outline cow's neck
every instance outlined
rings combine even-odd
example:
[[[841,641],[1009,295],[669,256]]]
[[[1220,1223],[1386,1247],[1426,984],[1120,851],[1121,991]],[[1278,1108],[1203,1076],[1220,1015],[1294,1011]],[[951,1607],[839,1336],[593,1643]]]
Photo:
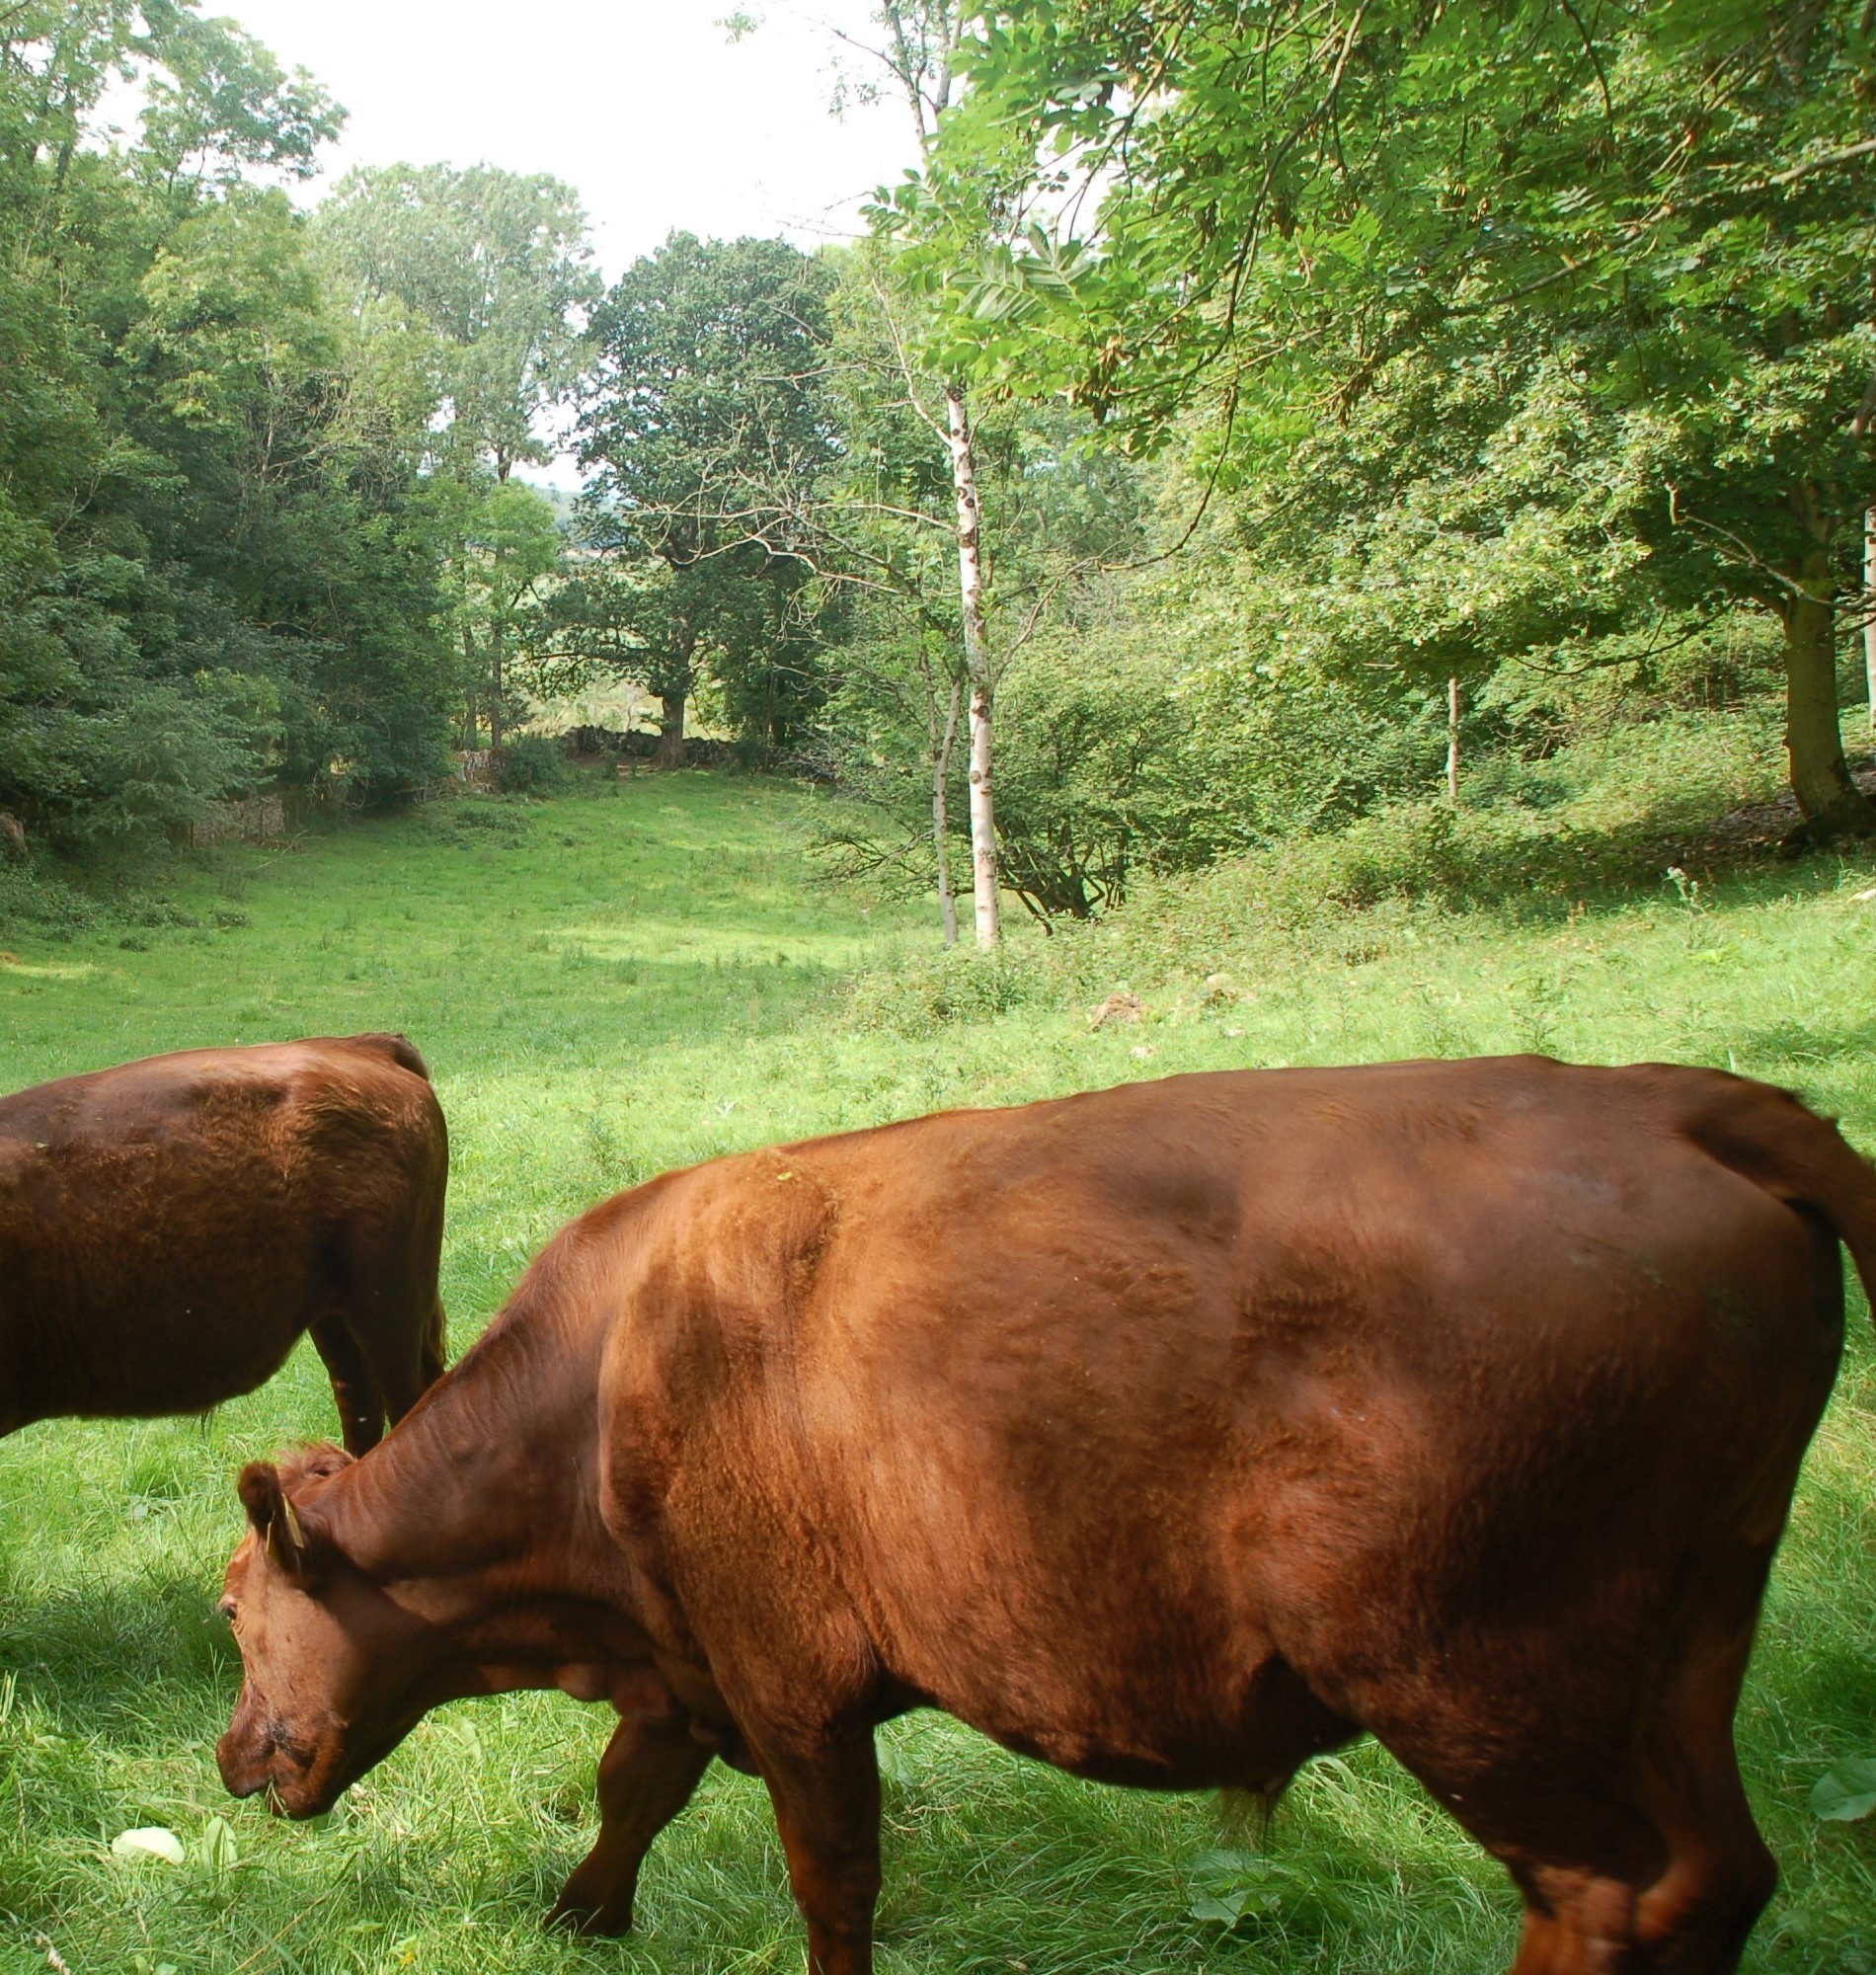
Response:
[[[650,1645],[634,1620],[626,1565],[598,1516],[596,1381],[599,1340],[571,1333],[565,1323],[531,1320],[512,1307],[454,1372],[376,1451],[331,1479],[320,1499],[341,1547],[352,1562],[416,1619],[411,1650],[436,1660],[426,1681],[436,1699],[522,1687],[560,1687],[585,1698],[623,1698],[618,1689],[642,1680]]]

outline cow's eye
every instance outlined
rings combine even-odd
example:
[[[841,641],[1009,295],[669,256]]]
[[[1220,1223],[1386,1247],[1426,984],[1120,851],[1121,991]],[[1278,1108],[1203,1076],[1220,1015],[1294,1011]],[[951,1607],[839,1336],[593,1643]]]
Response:
[[[223,1617],[233,1626],[237,1616],[237,1609],[235,1601],[230,1597],[224,1597],[219,1603],[217,1608]]]

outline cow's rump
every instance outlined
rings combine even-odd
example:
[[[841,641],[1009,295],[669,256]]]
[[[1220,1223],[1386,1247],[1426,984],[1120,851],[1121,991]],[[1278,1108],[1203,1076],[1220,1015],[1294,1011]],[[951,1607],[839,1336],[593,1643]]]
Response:
[[[441,1370],[441,1311],[435,1290],[447,1166],[445,1126],[420,1055],[400,1036],[364,1036],[168,1055],[39,1085],[0,1101],[0,1416],[8,1430],[38,1418],[78,1414],[144,1416],[197,1411],[251,1389],[276,1371],[297,1338],[310,1328],[332,1372],[349,1444],[363,1451]]]

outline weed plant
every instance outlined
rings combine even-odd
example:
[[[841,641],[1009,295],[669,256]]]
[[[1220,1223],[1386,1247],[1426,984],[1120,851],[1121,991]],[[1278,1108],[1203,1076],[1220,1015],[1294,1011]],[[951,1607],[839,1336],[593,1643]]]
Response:
[[[1111,923],[1052,939],[1019,924],[1003,959],[936,958],[923,910],[812,881],[805,847],[825,826],[827,797],[758,781],[666,773],[546,804],[465,800],[270,852],[231,849],[175,879],[165,908],[144,925],[8,922],[0,971],[0,1078],[8,1087],[163,1049],[386,1027],[406,1030],[430,1058],[452,1129],[445,1291],[459,1353],[550,1231],[592,1200],[662,1169],[770,1140],[1189,1069],[1533,1048],[1599,1062],[1655,1057],[1727,1066],[1799,1088],[1876,1149],[1876,859],[1687,865],[1696,819],[1764,792],[1764,735],[1717,724],[1651,742],[1655,754],[1568,757],[1437,828],[1413,813],[1141,896]],[[718,1767],[647,1864],[636,1936],[615,1944],[543,1935],[537,1920],[592,1836],[591,1780],[606,1719],[560,1697],[517,1695],[445,1708],[315,1826],[289,1826],[224,1796],[211,1760],[239,1676],[213,1598],[242,1518],[230,1482],[242,1461],[334,1429],[322,1369],[304,1346],[272,1384],[200,1421],[44,1422],[0,1443],[0,1970],[106,1975],[457,1975],[798,1970],[803,1944],[761,1786]],[[1512,1957],[1518,1911],[1501,1872],[1370,1743],[1306,1770],[1262,1843],[1216,1802],[1088,1786],[1004,1754],[951,1721],[919,1716],[881,1732],[887,1794],[881,1970],[1128,1975],[1498,1970]],[[1876,1350],[1855,1297],[1849,1359],[1806,1470],[1739,1724],[1753,1801],[1786,1876],[1746,1966],[1810,1975],[1876,1969],[1876,1822],[1819,1824],[1808,1793],[1834,1762],[1876,1751]],[[114,1836],[158,1823],[185,1840],[183,1865],[113,1856]],[[1125,984],[1142,1016],[1090,1026],[1088,1007]]]

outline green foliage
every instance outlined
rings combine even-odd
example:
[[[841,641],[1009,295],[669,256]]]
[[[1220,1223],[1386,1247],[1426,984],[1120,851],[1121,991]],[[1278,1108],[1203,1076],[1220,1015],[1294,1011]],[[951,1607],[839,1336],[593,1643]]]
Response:
[[[1070,663],[1061,652],[1021,655],[1006,676],[1000,697],[1004,739],[997,766],[998,817],[1004,879],[1044,920],[1063,915],[1081,918],[1124,900],[1129,874],[1136,864],[1171,868],[1202,860],[1210,830],[1186,758],[1191,723],[1165,672],[1093,658]]]
[[[109,914],[94,895],[55,874],[17,863],[0,864],[0,932],[7,937],[29,937],[37,940],[67,941],[77,932],[97,927]]]
[[[1865,228],[1874,162],[1862,138],[1873,49],[1862,9],[1845,1],[1716,10],[1691,4],[1582,13],[1541,0],[1428,10],[1406,0],[1228,5],[1193,0],[1143,12],[1102,0],[1028,0],[979,19],[966,104],[944,132],[930,182],[900,201],[938,200],[987,148],[1026,160],[1028,208],[1095,222],[1080,240],[1007,218],[1001,277],[946,285],[948,329],[984,377],[1039,392],[1065,389],[1138,447],[1198,423],[1199,462],[1231,494],[1272,588],[1350,662],[1481,679],[1506,661],[1618,631],[1646,612],[1715,613],[1750,597],[1786,627],[1794,787],[1818,829],[1876,829],[1842,767],[1830,672],[1831,607],[1861,592],[1859,522],[1876,489],[1866,390],[1876,351],[1868,304]]]
[[[565,787],[569,776],[560,744],[544,735],[524,734],[508,743],[499,756],[496,769],[498,785],[505,794],[539,797],[555,794]]]
[[[10,251],[0,259],[0,805],[52,842],[87,850],[157,845],[219,802],[274,780],[350,800],[375,800],[420,786],[436,771],[440,735],[433,552],[417,503],[415,438],[428,416],[369,348],[369,327],[334,305],[307,251],[307,225],[262,176],[304,176],[340,118],[324,94],[228,24],[202,21],[192,6],[40,5],[35,0],[0,24],[0,199]],[[127,151],[90,149],[83,121],[114,77],[140,77],[145,135]]]
[[[1186,1910],[1193,1919],[1232,1929],[1245,1920],[1279,1915],[1284,1911],[1286,1892],[1296,1888],[1298,1876],[1293,1868],[1274,1858],[1239,1850],[1213,1848],[1197,1855],[1187,1866],[1192,1893]]]
[[[832,274],[782,240],[705,241],[677,232],[623,275],[593,316],[597,364],[580,421],[580,457],[590,471],[583,532],[599,565],[570,584],[563,616],[566,649],[590,663],[623,667],[663,699],[669,744],[682,740],[685,704],[708,678],[719,687],[730,719],[759,753],[794,746],[822,695],[808,621],[810,561],[797,519],[807,486],[833,454],[820,390]]]
[[[1876,1758],[1845,1758],[1821,1777],[1811,1793],[1811,1808],[1822,1821],[1852,1822],[1861,1820],[1876,1810]]]
[[[462,659],[461,684],[469,705],[487,708],[493,745],[499,749],[515,710],[512,672],[526,672],[546,642],[548,599],[556,583],[565,577],[565,539],[553,506],[539,491],[518,482],[495,482],[479,476],[465,481],[440,478],[430,483],[430,498],[449,545],[444,568],[444,590]]]
[[[495,167],[398,166],[350,172],[315,215],[317,241],[387,358],[385,382],[425,424],[426,501],[448,617],[441,629],[465,714],[463,742],[475,747],[483,717],[498,750],[517,711],[514,674],[542,662],[549,648],[544,602],[563,575],[558,512],[540,492],[508,479],[514,465],[551,459],[543,423],[573,396],[586,356],[585,319],[599,295],[584,212],[573,190],[550,177],[518,175]]]
[[[148,83],[142,120],[141,163],[173,189],[190,173],[229,187],[240,183],[243,171],[261,166],[301,181],[314,175],[318,148],[338,135],[346,118],[327,92],[302,68],[287,77],[270,50],[228,19],[200,19],[194,0],[138,0],[146,31],[139,49],[154,56],[157,66]],[[112,17],[117,7],[90,8],[94,19]]]
[[[319,238],[365,306],[400,311],[427,342],[443,422],[439,462],[457,480],[470,481],[485,469],[504,483],[516,463],[545,463],[553,456],[539,430],[542,416],[570,399],[585,361],[584,322],[600,293],[583,209],[573,189],[545,175],[521,175],[484,164],[466,168],[401,165],[352,170],[319,208],[316,221]]]
[[[943,380],[916,356],[917,297],[907,292],[899,267],[872,243],[839,257],[826,393],[840,451],[821,478],[812,533],[822,577],[847,609],[826,627],[833,688],[824,727],[825,755],[838,780],[878,813],[865,827],[847,830],[838,846],[848,864],[927,875],[934,865],[932,787],[941,778],[948,792],[947,841],[966,817],[958,711],[967,693],[955,513]],[[1103,567],[1139,547],[1148,500],[1139,474],[1114,451],[1088,446],[1079,422],[1049,406],[979,403],[972,420],[991,688],[1033,709],[1029,750],[996,765],[1001,849],[1018,892],[1041,913],[1087,911],[1123,889],[1141,807],[1159,800],[1144,790],[1180,722],[1153,716],[1171,684],[1135,667],[1131,686],[1111,703],[1121,722],[1111,729],[1094,716],[1107,691],[1094,674],[1075,685],[1087,645],[1099,650],[1112,634]],[[1043,729],[1055,711],[1078,726],[1077,750],[1100,728],[1099,756],[1070,764]],[[1130,779],[1108,799],[1094,785],[1110,767]],[[1003,707],[997,716],[1000,737],[1030,717]],[[1127,725],[1127,695],[1138,697],[1142,720]]]

